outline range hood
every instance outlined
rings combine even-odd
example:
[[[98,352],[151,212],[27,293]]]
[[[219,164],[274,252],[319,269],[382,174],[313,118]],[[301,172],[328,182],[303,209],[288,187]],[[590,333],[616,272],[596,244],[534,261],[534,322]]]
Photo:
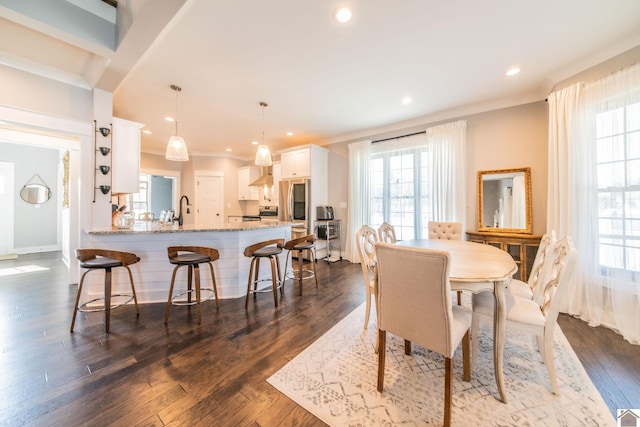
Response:
[[[263,167],[263,172],[262,176],[257,179],[249,184],[251,186],[272,186],[274,183],[272,172],[272,167],[268,166],[267,167]]]

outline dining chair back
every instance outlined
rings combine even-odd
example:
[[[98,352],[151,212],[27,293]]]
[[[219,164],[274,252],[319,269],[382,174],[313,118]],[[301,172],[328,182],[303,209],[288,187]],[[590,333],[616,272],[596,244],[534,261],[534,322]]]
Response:
[[[444,240],[462,240],[462,222],[442,222],[430,221],[428,223],[429,239]],[[457,304],[462,305],[462,291],[457,291]]]
[[[363,330],[363,334],[366,331],[370,315],[371,301],[371,297],[375,298],[377,312],[377,283],[375,271],[375,245],[378,241],[378,236],[375,230],[371,226],[363,225],[356,233],[356,240],[366,291],[366,310]]]
[[[544,281],[544,275],[548,273],[549,267],[553,262],[551,255],[557,242],[555,229],[542,236],[536,255],[533,262],[527,282],[522,281],[514,278],[509,285],[509,290],[512,294],[529,299],[533,298],[534,292],[537,284]]]
[[[376,248],[378,283],[378,337],[379,349],[377,389],[383,391],[387,331],[405,340],[405,354],[410,355],[412,342],[445,356],[445,396],[444,425],[449,426],[451,422],[451,415],[453,379],[453,355],[458,346],[463,342],[464,381],[470,381],[469,346],[469,329],[471,325],[471,313],[466,309],[452,303],[451,288],[449,280],[450,256],[447,251],[433,249],[415,248],[384,243],[377,243]]]
[[[462,226],[462,222],[443,222],[430,221],[428,224],[429,239],[436,239],[459,240],[463,240]]]
[[[519,297],[509,293],[505,295],[507,316],[507,329],[536,336],[539,351],[547,368],[548,374],[554,394],[560,394],[554,367],[553,346],[553,340],[558,314],[566,298],[575,267],[577,252],[570,238],[566,237],[556,243],[551,254],[551,262],[548,275],[544,277],[544,281],[536,284],[536,290],[540,290],[540,303],[533,299]],[[473,319],[471,331],[473,347],[472,357],[474,365],[477,358],[477,338],[480,319],[493,319],[494,297],[484,292],[473,295]]]
[[[392,243],[396,243],[397,239],[396,236],[395,227],[390,224],[384,221],[378,229],[378,236],[380,242]]]

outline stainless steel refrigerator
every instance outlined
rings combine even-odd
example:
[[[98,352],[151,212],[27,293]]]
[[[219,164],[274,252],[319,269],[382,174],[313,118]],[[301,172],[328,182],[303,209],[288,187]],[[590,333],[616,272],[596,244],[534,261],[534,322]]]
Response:
[[[312,225],[312,221],[310,201],[310,196],[311,184],[309,179],[282,179],[279,185],[279,219],[283,221],[290,221],[294,223],[292,230],[292,238],[301,237],[311,233]]]

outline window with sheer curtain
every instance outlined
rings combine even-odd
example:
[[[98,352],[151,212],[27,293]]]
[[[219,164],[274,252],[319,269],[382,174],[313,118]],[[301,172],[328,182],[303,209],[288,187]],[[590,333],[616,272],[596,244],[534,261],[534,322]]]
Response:
[[[426,189],[426,178],[430,171],[428,156],[424,146],[409,150],[402,150],[373,154],[371,158],[372,187],[371,208],[371,227],[378,228],[386,220],[395,227],[397,238],[403,240],[422,237],[428,235],[426,228],[427,221],[432,217],[429,207],[429,193]]]
[[[577,272],[570,284],[570,290],[564,311],[577,316],[595,326],[604,325],[617,331],[631,343],[640,345],[640,224],[640,63],[591,83],[578,83],[549,95],[549,174],[547,228],[556,230],[559,234],[572,236],[578,251],[578,265]]]
[[[599,249],[600,265],[604,274],[612,275],[617,271],[619,275],[640,284],[638,277],[640,270],[640,103],[634,103],[597,114],[595,118],[596,124],[597,181],[598,201]]]
[[[426,237],[428,221],[455,221],[464,222],[466,195],[466,170],[465,165],[466,121],[457,121],[427,128],[424,133],[377,143],[363,141],[349,145],[349,217],[347,235],[352,236],[364,223],[377,229],[385,220],[395,227],[397,237],[402,240]],[[353,239],[348,239],[344,250],[348,260],[358,260]]]

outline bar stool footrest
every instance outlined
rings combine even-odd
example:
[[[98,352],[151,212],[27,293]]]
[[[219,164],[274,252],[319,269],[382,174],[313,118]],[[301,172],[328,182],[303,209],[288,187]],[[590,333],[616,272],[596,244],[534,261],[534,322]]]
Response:
[[[195,294],[195,288],[190,291],[188,290],[177,294],[173,297],[171,301],[172,305],[181,306],[190,306],[198,303],[193,298],[191,302],[184,299],[178,299],[191,293]],[[201,294],[201,298],[200,303],[211,300],[215,298],[215,293],[213,288],[201,288],[200,290]],[[202,293],[205,292],[210,295],[206,298],[202,298]]]
[[[297,270],[290,270],[285,274],[285,278],[288,279],[299,280],[299,271]],[[302,276],[302,280],[310,279],[315,277],[313,270],[305,269],[302,270],[303,275]]]
[[[111,294],[112,302],[110,309],[114,309],[127,304],[127,303],[131,302],[134,298],[133,294]],[[79,305],[77,311],[82,312],[94,312],[105,311],[106,307],[103,305],[99,307],[93,308],[87,307],[92,303],[99,301],[105,301],[105,297],[99,297],[87,301]],[[113,299],[119,297],[124,297],[128,299],[123,302],[117,303],[113,303]]]
[[[259,293],[273,292],[272,279],[270,278],[266,278],[264,279],[260,279],[256,281],[255,281],[251,284],[254,285],[260,282],[269,282],[269,285],[261,288],[255,289],[254,290],[252,285],[252,287],[249,291],[254,294]],[[282,287],[282,282],[278,280],[277,282],[276,289],[281,289]]]

